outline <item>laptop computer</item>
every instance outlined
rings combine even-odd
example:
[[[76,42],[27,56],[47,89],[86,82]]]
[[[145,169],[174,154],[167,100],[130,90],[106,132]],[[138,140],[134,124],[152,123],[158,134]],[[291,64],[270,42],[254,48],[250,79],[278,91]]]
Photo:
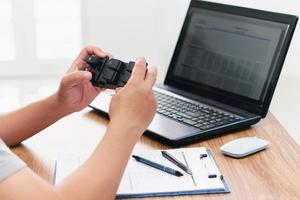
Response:
[[[192,0],[190,5],[163,84],[154,86],[154,90],[158,103],[157,113],[145,134],[164,143],[177,146],[194,142],[200,139],[204,139],[235,131],[250,126],[266,116],[284,61],[298,18],[295,16],[227,5],[196,0]],[[107,116],[109,103],[112,94],[103,93],[89,106]]]

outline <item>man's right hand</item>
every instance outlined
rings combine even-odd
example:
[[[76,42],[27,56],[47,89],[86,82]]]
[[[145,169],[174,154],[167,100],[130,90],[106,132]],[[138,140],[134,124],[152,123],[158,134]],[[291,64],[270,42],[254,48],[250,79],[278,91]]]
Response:
[[[130,78],[126,85],[122,88],[117,89],[116,93],[112,98],[109,110],[110,119],[112,124],[118,124],[118,126],[123,127],[140,136],[147,128],[151,122],[156,112],[157,104],[152,88],[156,80],[157,74],[157,67],[149,67],[147,71],[146,62],[144,58],[137,58],[135,64],[134,68]]]

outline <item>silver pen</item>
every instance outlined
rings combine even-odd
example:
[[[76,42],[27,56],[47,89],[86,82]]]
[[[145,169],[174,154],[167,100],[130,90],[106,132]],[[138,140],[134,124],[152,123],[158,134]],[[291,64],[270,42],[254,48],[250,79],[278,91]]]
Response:
[[[166,151],[161,151],[163,157],[164,157],[174,164],[180,168],[188,174],[192,175],[192,170],[187,166],[181,162],[169,153]]]

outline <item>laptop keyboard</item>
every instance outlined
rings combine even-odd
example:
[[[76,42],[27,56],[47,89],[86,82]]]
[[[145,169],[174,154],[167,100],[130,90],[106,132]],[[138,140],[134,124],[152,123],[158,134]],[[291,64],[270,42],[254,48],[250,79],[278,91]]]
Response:
[[[202,130],[205,130],[231,123],[236,122],[242,119],[241,117],[237,117],[236,115],[232,115],[213,108],[205,105],[193,103],[177,98],[173,96],[169,95],[156,91],[154,91],[158,103],[157,112],[158,113],[177,121],[183,123],[193,126]]]

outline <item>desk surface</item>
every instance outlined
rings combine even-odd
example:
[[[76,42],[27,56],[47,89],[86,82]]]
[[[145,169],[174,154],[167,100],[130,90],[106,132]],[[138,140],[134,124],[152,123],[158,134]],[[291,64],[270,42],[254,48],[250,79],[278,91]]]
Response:
[[[193,147],[205,146],[213,152],[216,161],[231,191],[229,194],[181,196],[175,197],[153,198],[154,199],[256,199],[300,199],[300,147],[288,134],[285,130],[270,112],[267,117],[250,129],[208,140],[199,142],[188,146]],[[30,168],[46,180],[51,182],[53,177],[55,159],[58,157],[68,156],[80,156],[89,155],[94,148],[101,139],[105,131],[108,121],[92,112],[88,108],[83,111],[67,117],[46,129],[37,135],[24,142],[19,146],[12,150],[27,163]],[[248,157],[241,159],[235,159],[224,156],[219,151],[219,147],[225,143],[237,138],[245,136],[256,136],[260,138],[268,140],[270,144],[268,149]],[[143,136],[134,149],[142,150],[159,149],[167,149],[170,148],[153,140]]]

